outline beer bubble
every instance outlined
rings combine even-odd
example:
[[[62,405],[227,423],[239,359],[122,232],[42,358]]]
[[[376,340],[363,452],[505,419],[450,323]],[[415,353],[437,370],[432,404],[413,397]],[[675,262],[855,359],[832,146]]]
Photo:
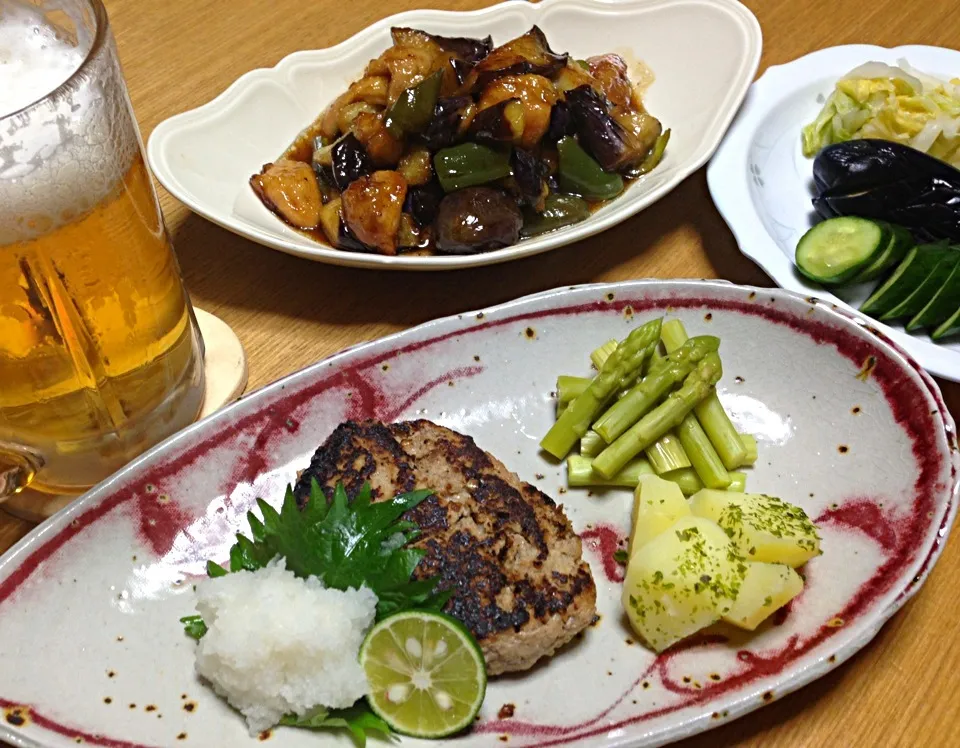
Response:
[[[75,22],[73,29],[53,27],[36,8],[5,3],[0,8],[0,246],[35,238],[87,212],[118,187],[138,148],[138,137],[122,86],[116,80],[115,49],[111,36],[105,35],[102,47],[77,75],[95,40],[83,22]],[[61,16],[69,19],[67,3]],[[36,220],[23,221],[25,215]]]

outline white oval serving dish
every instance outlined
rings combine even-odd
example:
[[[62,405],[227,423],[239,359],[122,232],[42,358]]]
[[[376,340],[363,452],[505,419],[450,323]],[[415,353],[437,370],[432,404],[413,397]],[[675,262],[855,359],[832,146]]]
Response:
[[[708,161],[733,118],[758,67],[762,43],[759,24],[751,12],[735,0],[545,0],[539,3],[507,2],[470,13],[417,9],[381,20],[332,48],[292,53],[274,67],[246,73],[210,103],[164,120],[150,135],[147,151],[151,169],[163,186],[196,213],[252,241],[308,259],[347,266],[415,270],[439,270],[482,266],[524,257],[563,246],[605,230],[656,202]],[[521,34],[535,24],[543,29],[553,48],[583,57],[606,52],[619,52],[631,64],[643,61],[657,78],[644,95],[645,104],[672,132],[665,158],[657,168],[581,223],[492,252],[458,256],[387,256],[337,250],[311,240],[287,226],[261,204],[247,184],[250,176],[280,155],[300,131],[357,77],[371,59],[390,46],[390,26],[413,26],[443,35],[480,36],[491,34],[498,45]]]

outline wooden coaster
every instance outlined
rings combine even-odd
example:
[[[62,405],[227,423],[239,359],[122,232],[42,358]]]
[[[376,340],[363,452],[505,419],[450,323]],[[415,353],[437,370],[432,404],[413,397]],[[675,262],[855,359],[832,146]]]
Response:
[[[248,374],[245,352],[237,336],[229,326],[217,317],[203,310],[195,308],[195,314],[205,345],[205,397],[198,420],[211,414],[240,396],[246,387]],[[0,509],[27,521],[42,522],[80,497],[71,495],[55,495],[26,489],[0,505]]]
[[[198,420],[211,414],[238,398],[246,389],[248,374],[246,355],[241,343],[232,329],[218,317],[201,309],[195,308],[195,313],[205,346],[205,398]]]

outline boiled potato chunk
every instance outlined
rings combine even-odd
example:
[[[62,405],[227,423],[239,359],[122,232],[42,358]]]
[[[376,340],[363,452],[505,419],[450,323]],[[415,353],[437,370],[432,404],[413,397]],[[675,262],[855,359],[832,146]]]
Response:
[[[692,515],[712,520],[721,526],[730,538],[739,553],[750,561],[786,564],[795,568],[801,566],[810,559],[820,554],[820,542],[816,528],[802,509],[774,497],[763,494],[732,493],[720,490],[703,489],[689,499]]]
[[[691,514],[689,506],[678,485],[654,475],[643,475],[640,480],[635,492],[632,516],[632,528],[628,548],[628,557],[632,557],[635,551],[670,527],[678,520]]]
[[[740,628],[752,631],[771,614],[788,603],[803,590],[803,580],[795,570],[788,565],[752,562],[747,562],[747,570],[736,600],[728,612],[723,615],[723,620]]]
[[[632,628],[649,647],[658,652],[716,622],[731,609],[747,569],[745,561],[737,555],[726,533],[715,522],[695,517],[687,517],[679,520],[654,538],[638,548],[628,563],[622,596],[622,602]]]

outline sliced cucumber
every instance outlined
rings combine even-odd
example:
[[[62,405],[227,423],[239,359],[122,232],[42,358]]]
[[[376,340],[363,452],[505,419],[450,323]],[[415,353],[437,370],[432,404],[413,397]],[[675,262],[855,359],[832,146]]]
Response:
[[[960,251],[957,251],[952,270],[940,287],[927,303],[906,325],[906,329],[909,333],[922,328],[936,327],[952,315],[960,304]]]
[[[908,230],[902,227],[890,225],[889,230],[889,239],[887,245],[874,262],[865,267],[852,279],[852,283],[861,283],[877,279],[886,271],[901,261],[909,249],[915,245],[912,235]]]
[[[957,310],[937,328],[932,332],[931,337],[935,342],[953,335],[960,333],[960,305]]]
[[[943,245],[919,245],[908,251],[904,258],[887,280],[879,286],[860,308],[860,311],[871,316],[878,317],[892,309],[908,298],[929,275],[943,256],[945,249]]]
[[[937,263],[924,280],[905,299],[879,317],[883,321],[912,317],[921,311],[942,286],[951,273],[959,256],[944,246]]]
[[[824,285],[840,285],[850,280],[865,268],[873,264],[886,249],[889,239],[889,230],[885,224],[858,217],[845,216],[826,220],[816,225],[806,232],[797,245],[796,262],[799,271],[808,278]]]

